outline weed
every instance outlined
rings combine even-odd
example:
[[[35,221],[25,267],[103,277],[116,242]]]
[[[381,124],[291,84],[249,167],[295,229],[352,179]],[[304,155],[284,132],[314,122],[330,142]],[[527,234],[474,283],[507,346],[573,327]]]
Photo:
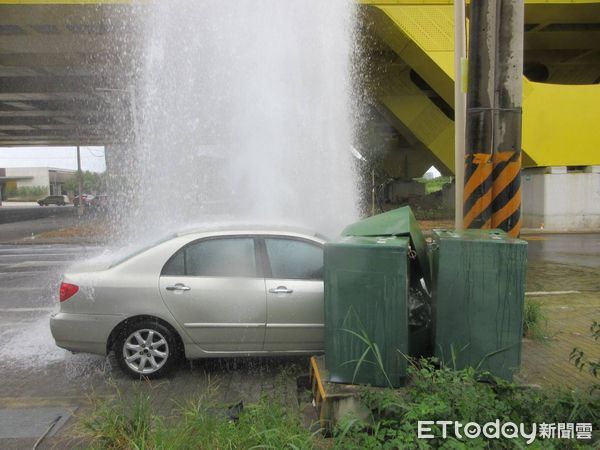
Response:
[[[596,358],[589,358],[579,347],[574,347],[569,358],[572,363],[581,371],[587,368],[588,372],[596,378],[600,378],[600,359]],[[594,320],[590,328],[590,332],[594,340],[597,344],[600,343],[600,322]],[[595,384],[594,389],[600,389],[600,386],[596,385]]]
[[[341,422],[335,431],[335,446],[340,449],[411,448],[518,448],[526,446],[525,441],[516,439],[509,442],[501,440],[487,440],[482,437],[466,441],[437,438],[426,440],[417,439],[418,420],[436,421],[441,420],[459,421],[465,423],[472,421],[482,424],[496,420],[527,424],[536,423],[566,423],[581,422],[592,423],[595,430],[598,426],[600,397],[571,392],[546,392],[534,389],[525,389],[505,381],[481,382],[482,376],[490,380],[489,374],[479,374],[472,368],[456,371],[449,368],[436,369],[432,361],[422,360],[417,364],[412,364],[409,368],[411,383],[407,388],[398,390],[386,389],[363,389],[362,401],[373,415],[368,422],[350,418]],[[561,441],[548,442],[548,448],[561,448]],[[441,437],[441,430],[434,426],[432,433],[436,436]]]
[[[105,449],[204,449],[313,449],[316,435],[303,428],[299,412],[286,406],[275,398],[262,397],[258,403],[244,407],[241,403],[236,406],[236,414],[232,417],[230,408],[215,401],[214,395],[210,393],[181,405],[172,417],[158,417],[152,405],[149,395],[138,392],[133,400],[120,397],[100,404],[94,413],[83,422],[83,435],[92,441],[93,447]]]
[[[83,420],[82,425],[84,435],[92,440],[99,448],[112,449],[142,449],[148,447],[152,431],[156,426],[160,424],[160,420],[152,414],[150,396],[138,394],[131,402],[127,402],[119,395],[116,401],[109,401],[97,404],[94,412],[90,417]]]
[[[342,329],[342,331],[346,332],[361,340],[365,345],[365,349],[358,360],[349,360],[343,364],[356,363],[353,378],[355,380],[361,367],[365,363],[375,364],[376,366],[384,376],[389,387],[394,387],[385,369],[383,359],[379,348],[377,344],[369,339],[368,335],[363,329],[360,333],[347,329]],[[368,353],[372,353],[375,359],[375,363],[366,359]]]
[[[348,326],[351,328],[341,328],[342,331],[359,340],[364,346],[364,350],[358,359],[346,361],[341,365],[355,364],[353,376],[353,382],[356,380],[361,368],[365,364],[370,364],[375,366],[383,376],[388,386],[392,388],[393,384],[387,373],[382,355],[378,345],[369,336],[357,312],[354,308],[350,307],[343,322],[343,326]],[[368,360],[367,358],[371,353],[375,361]],[[355,330],[349,329],[354,328]]]
[[[539,301],[531,299],[526,299],[525,302],[523,312],[523,335],[530,338],[538,340],[542,340],[546,339],[547,318],[542,309],[542,305]]]

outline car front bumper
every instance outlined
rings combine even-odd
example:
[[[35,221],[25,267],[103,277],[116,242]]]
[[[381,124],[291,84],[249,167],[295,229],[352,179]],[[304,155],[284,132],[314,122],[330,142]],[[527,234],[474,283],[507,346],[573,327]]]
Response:
[[[121,315],[75,314],[71,313],[58,312],[50,316],[50,328],[57,346],[76,353],[90,353],[103,355],[107,355],[107,342],[111,332],[126,317]]]

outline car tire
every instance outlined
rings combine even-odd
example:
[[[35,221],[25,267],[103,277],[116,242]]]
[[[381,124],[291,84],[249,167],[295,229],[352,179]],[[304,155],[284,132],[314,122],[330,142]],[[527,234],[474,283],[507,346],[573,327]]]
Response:
[[[155,320],[142,320],[129,323],[121,330],[114,343],[113,349],[120,368],[133,379],[155,379],[163,377],[171,371],[176,365],[180,352],[178,341],[173,331]]]

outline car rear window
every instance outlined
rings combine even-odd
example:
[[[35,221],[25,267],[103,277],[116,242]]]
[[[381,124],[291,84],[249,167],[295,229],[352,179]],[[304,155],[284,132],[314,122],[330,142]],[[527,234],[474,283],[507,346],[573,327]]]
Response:
[[[124,249],[118,252],[117,253],[114,260],[110,265],[110,267],[116,266],[146,251],[167,241],[177,236],[172,234],[171,234],[149,244],[133,246]]]

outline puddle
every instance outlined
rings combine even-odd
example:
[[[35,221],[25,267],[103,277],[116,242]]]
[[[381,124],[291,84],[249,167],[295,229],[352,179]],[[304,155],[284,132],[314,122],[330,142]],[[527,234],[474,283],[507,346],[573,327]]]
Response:
[[[0,334],[0,338],[2,342],[0,346],[0,358],[3,362],[3,367],[10,367],[29,368],[44,367],[51,363],[63,360],[66,352],[62,349],[56,346],[49,327],[49,314],[38,319],[32,320],[25,320],[11,323],[12,326],[5,328]]]

